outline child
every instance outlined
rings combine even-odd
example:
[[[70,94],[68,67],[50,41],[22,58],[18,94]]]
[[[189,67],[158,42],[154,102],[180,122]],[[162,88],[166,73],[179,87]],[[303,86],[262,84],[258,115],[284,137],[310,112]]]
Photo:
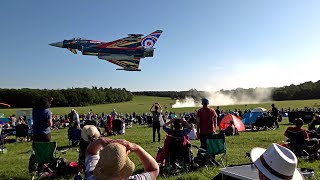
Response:
[[[194,124],[191,123],[190,125],[191,129],[190,133],[188,135],[190,140],[196,140],[197,138],[197,131]]]

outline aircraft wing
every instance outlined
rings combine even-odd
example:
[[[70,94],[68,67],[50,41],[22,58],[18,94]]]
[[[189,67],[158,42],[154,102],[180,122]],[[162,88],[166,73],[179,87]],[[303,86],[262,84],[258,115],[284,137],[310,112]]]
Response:
[[[108,59],[107,61],[112,63],[121,67],[123,67],[123,69],[119,69],[119,70],[136,71],[140,71],[139,67],[140,59],[141,58],[136,58],[133,60],[112,60]]]
[[[141,37],[131,37],[129,36],[127,37],[113,41],[99,44],[97,45],[92,46],[90,47],[101,48],[134,48],[141,47],[141,43],[142,39]]]

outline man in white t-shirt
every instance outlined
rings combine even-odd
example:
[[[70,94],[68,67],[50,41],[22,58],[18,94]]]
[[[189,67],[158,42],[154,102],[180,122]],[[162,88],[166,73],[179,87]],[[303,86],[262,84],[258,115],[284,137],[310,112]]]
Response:
[[[79,115],[76,110],[73,109],[72,112],[73,110],[73,121],[75,125],[75,128],[76,126],[79,130],[80,128],[80,122]]]
[[[112,120],[118,119],[117,118],[118,115],[115,109],[112,109],[114,110],[110,113]]]

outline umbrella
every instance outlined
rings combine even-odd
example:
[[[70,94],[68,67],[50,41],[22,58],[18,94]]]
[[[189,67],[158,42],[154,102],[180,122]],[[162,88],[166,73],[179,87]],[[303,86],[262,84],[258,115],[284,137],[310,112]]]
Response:
[[[8,104],[4,103],[0,103],[0,105],[10,107],[12,107]]]

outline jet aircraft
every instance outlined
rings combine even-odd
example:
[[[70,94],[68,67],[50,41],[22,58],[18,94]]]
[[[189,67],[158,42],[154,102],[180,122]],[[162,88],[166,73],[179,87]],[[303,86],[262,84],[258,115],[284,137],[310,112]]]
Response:
[[[81,38],[73,38],[69,40],[65,40],[61,42],[52,43],[48,45],[62,48],[66,48],[72,52],[72,53],[77,54],[77,50],[82,52],[83,55],[91,55],[96,56],[100,59],[105,60],[123,68],[116,70],[135,71],[142,71],[139,68],[140,59],[147,57],[153,57],[154,51],[153,47],[157,41],[163,31],[158,30],[144,37],[142,34],[128,34],[128,37],[109,42],[105,42],[93,40],[89,40]]]

